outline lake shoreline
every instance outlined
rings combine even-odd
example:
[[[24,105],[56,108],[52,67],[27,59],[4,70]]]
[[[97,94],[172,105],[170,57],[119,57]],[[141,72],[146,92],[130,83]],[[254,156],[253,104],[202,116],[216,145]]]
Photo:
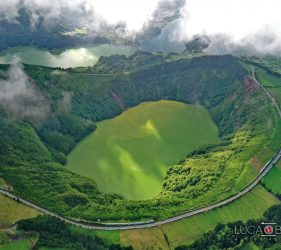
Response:
[[[21,62],[26,64],[44,66],[57,68],[58,67],[66,69],[66,68],[85,67],[94,66],[98,60],[100,56],[121,55],[129,56],[133,54],[138,48],[136,46],[117,44],[102,43],[93,45],[89,44],[73,46],[67,48],[50,50],[43,48],[39,48],[34,46],[22,47],[23,46],[14,47],[4,50],[0,51],[0,64],[11,64],[14,60],[14,58],[18,58]]]

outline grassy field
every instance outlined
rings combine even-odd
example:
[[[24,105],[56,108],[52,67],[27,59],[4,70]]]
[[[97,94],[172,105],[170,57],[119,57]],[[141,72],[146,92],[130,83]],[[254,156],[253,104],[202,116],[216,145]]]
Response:
[[[116,193],[120,194],[129,199],[146,199],[155,196],[161,189],[161,185],[168,166],[175,164],[189,153],[203,144],[214,142],[218,137],[218,132],[217,128],[211,119],[207,111],[203,107],[194,105],[187,105],[179,102],[171,101],[159,101],[155,102],[146,102],[128,110],[115,118],[103,121],[98,124],[97,130],[81,142],[71,153],[68,158],[68,168],[73,171],[84,176],[94,179],[97,183],[101,191]]]
[[[20,241],[15,241],[11,243],[1,246],[0,247],[1,250],[30,250],[30,249],[29,245],[28,240],[18,240]]]
[[[101,238],[105,241],[110,244],[119,244],[120,242],[120,231],[110,231],[112,232],[104,231],[88,230],[81,228],[79,228],[75,226],[71,226],[72,231],[76,233],[87,234],[85,235],[94,236]]]
[[[214,228],[219,223],[225,223],[240,220],[246,221],[250,219],[260,218],[267,209],[274,204],[279,203],[279,200],[271,194],[266,191],[262,186],[257,186],[254,190],[240,199],[224,207],[176,222],[164,225],[160,227],[150,229],[142,230],[122,231],[120,235],[121,243],[125,245],[131,245],[136,249],[149,249],[150,242],[154,245],[154,249],[169,249],[168,244],[172,249],[178,245],[189,244],[196,240],[206,232]],[[151,239],[155,238],[155,240]]]
[[[121,231],[120,236],[121,244],[125,246],[132,246],[134,250],[151,249],[161,249],[166,250],[170,249],[169,247],[169,243],[167,242],[165,238],[161,227],[157,227],[155,228],[143,230],[137,230]]]
[[[2,195],[0,195],[0,205],[1,203],[0,210],[0,228],[3,228],[8,227],[19,220],[27,218],[30,218],[38,215],[37,211],[17,202],[6,197]]]
[[[259,218],[263,216],[264,211],[272,205],[276,204],[280,201],[269,193],[261,186],[257,186],[254,190],[240,199],[227,206],[207,212],[203,214],[172,223],[164,225],[160,227],[142,230],[130,230],[109,232],[107,231],[90,231],[75,227],[72,227],[75,232],[83,233],[92,236],[97,236],[105,240],[109,243],[121,244],[125,246],[132,245],[136,250],[145,249],[172,249],[178,245],[189,244],[196,240],[206,232],[214,228],[219,223],[225,223],[240,220],[245,221],[249,219]],[[17,241],[0,247],[0,249],[23,250],[27,249],[27,241]],[[65,250],[63,249],[47,249],[43,248],[42,250]]]
[[[248,184],[252,182],[258,174],[259,173],[250,163],[246,163],[244,168],[243,170],[236,180],[235,185],[235,190],[238,192],[242,189]]]
[[[268,69],[273,72],[281,74],[281,62],[280,58],[256,58],[252,57],[251,60],[255,65],[259,65],[260,67]]]
[[[30,250],[30,249],[29,245],[28,240],[18,240],[20,241],[15,241],[11,243],[1,246],[0,245],[0,250]],[[73,249],[61,248],[39,248],[39,250],[71,250]]]
[[[265,70],[261,69],[257,69],[256,72],[258,78],[265,87],[274,95],[275,95],[276,99],[279,103],[280,105],[281,99],[281,78],[279,77],[268,74]]]
[[[256,75],[258,80],[262,83],[274,98],[279,105],[280,108],[281,106],[281,77],[278,77],[274,75],[268,73],[264,70],[259,68],[256,71]],[[280,141],[281,127],[280,118],[277,113],[276,111],[274,112],[275,118],[274,116],[276,127],[275,125],[274,132],[272,138],[272,140],[268,147],[272,148],[275,151],[280,148]]]
[[[9,189],[9,185],[7,185],[7,184],[2,177],[1,179],[0,177],[0,188],[5,189]]]
[[[281,81],[280,77],[267,73],[264,69],[260,68],[256,68],[256,73],[259,78],[259,80],[261,80],[264,85],[270,88],[270,87],[274,87],[276,88],[281,87]]]
[[[263,182],[267,188],[269,188],[272,192],[277,194],[281,194],[281,171],[280,167],[274,166],[271,170],[265,177],[263,180]]]

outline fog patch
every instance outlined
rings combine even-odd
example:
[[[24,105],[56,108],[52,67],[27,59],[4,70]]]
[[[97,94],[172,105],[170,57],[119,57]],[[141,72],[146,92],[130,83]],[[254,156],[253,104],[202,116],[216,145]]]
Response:
[[[42,122],[49,115],[50,111],[50,104],[42,94],[31,79],[26,75],[20,62],[15,60],[2,79],[0,77],[0,108],[3,110],[10,116],[17,119],[23,119],[30,120],[36,122]]]
[[[176,52],[180,52],[184,50],[185,48],[185,41],[178,39],[173,32],[177,27],[178,23],[177,20],[176,20],[169,23],[160,31],[159,35],[151,36],[146,37],[141,40],[140,45],[142,49],[150,51],[159,51]]]
[[[72,93],[70,92],[63,92],[63,97],[58,106],[58,113],[60,113],[61,114],[70,112],[70,111],[72,107]]]

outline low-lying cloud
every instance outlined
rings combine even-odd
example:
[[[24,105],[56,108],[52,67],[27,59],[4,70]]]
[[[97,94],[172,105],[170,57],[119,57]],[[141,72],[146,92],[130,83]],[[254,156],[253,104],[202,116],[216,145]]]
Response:
[[[207,52],[215,54],[223,54],[227,53],[240,54],[258,54],[263,55],[268,54],[281,56],[281,21],[280,16],[281,2],[273,0],[261,0],[257,1],[253,0],[189,0],[181,10],[181,18],[175,21],[173,27],[170,31],[169,42],[185,42],[190,40],[199,35],[210,37],[211,43]]]
[[[10,67],[6,73],[3,73],[5,78],[0,78],[0,108],[6,112],[10,116],[17,119],[25,119],[30,120],[34,122],[40,122],[44,120],[48,115],[50,111],[50,107],[49,103],[29,77],[26,74],[23,69],[21,64],[16,60]]]
[[[193,39],[200,36],[208,37],[210,41],[210,45],[206,51],[210,54],[227,54],[266,55],[281,56],[281,20],[280,16],[281,2],[273,0],[260,0],[258,1],[252,0],[189,0],[181,10],[180,18],[168,24],[162,31],[160,35],[150,40],[146,47],[154,50],[159,46],[161,50],[169,49],[167,50],[178,51],[184,49],[184,44]]]
[[[62,114],[70,112],[70,111],[72,107],[72,93],[70,92],[63,92],[62,95],[63,93],[63,97],[62,99],[59,103],[57,112],[58,114]]]
[[[161,0],[147,0],[143,1],[121,0],[116,1],[108,0],[51,0],[47,1],[43,0],[12,0],[8,1],[1,1],[0,6],[0,18],[15,22],[21,8],[25,8],[29,13],[33,24],[35,27],[39,17],[43,18],[45,23],[48,23],[70,11],[74,12],[82,18],[81,22],[87,23],[90,29],[95,30],[106,27],[106,25],[115,25],[125,23],[128,30],[135,31],[142,29],[143,25],[151,18]],[[164,0],[165,2],[174,0]],[[73,20],[75,23],[77,20]]]
[[[169,24],[159,33],[153,31],[145,42],[144,47],[154,50],[178,50],[183,49],[184,43],[191,40],[195,37],[201,36],[209,36],[211,43],[207,52],[215,54],[222,54],[227,53],[240,54],[281,55],[281,20],[280,16],[281,2],[276,0],[183,0],[146,0],[142,1],[124,0],[51,0],[47,1],[43,0],[11,0],[9,1],[1,1],[0,6],[0,18],[11,21],[16,19],[19,9],[23,7],[27,8],[30,14],[32,21],[35,27],[40,16],[43,18],[45,23],[52,23],[52,20],[71,12],[71,11],[79,14],[81,18],[81,23],[87,24],[88,28],[93,32],[98,34],[109,31],[116,30],[118,35],[122,36],[141,37],[141,33],[151,32],[151,29],[147,29],[163,19],[169,19],[169,15],[172,17]],[[179,13],[177,20],[174,20],[175,14]]]

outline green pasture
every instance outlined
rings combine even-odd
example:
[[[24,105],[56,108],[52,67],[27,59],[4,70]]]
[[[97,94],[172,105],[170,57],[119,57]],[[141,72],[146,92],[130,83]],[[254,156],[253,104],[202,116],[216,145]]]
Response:
[[[277,194],[281,194],[281,169],[275,166],[276,167],[273,167],[267,175],[263,178],[263,182],[267,188],[269,188],[272,192]]]
[[[15,201],[2,195],[0,195],[0,228],[4,228],[9,227],[13,224],[19,220],[28,218],[35,217],[39,214],[39,212],[29,207]]]
[[[267,73],[264,69],[258,68],[256,71],[256,76],[258,80],[262,83],[275,99],[279,105],[280,107],[281,99],[281,77],[280,77]]]
[[[28,240],[18,240],[2,246],[0,244],[0,250],[30,250],[30,249],[29,245]]]
[[[206,232],[213,229],[218,223],[225,223],[232,222],[240,220],[246,221],[250,219],[255,219],[262,218],[264,212],[271,206],[280,202],[277,198],[270,193],[265,190],[262,186],[258,186],[247,194],[238,200],[226,206],[195,216],[173,223],[164,225],[163,230],[167,236],[171,245],[175,247],[179,245],[190,244],[201,236]]]
[[[280,202],[277,198],[267,191],[260,185],[238,200],[221,208],[219,208],[194,216],[175,222],[166,224],[160,227],[148,229],[134,230],[125,230],[120,232],[120,236],[121,244],[127,246],[132,245],[134,249],[138,250],[150,248],[153,242],[155,249],[173,249],[180,245],[188,245],[200,238],[205,233],[215,228],[218,223],[226,223],[241,220],[246,221],[250,219],[255,219],[262,218],[264,212],[271,206]],[[108,238],[110,234],[112,232],[106,232]]]

